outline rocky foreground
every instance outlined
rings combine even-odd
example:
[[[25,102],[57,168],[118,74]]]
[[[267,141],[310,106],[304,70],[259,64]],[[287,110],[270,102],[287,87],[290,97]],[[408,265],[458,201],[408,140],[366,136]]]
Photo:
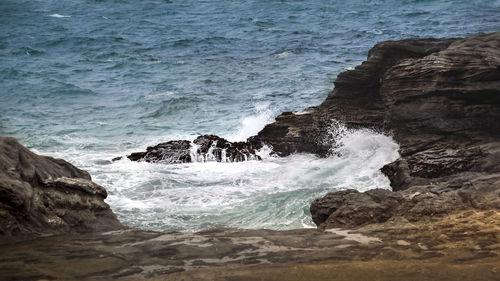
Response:
[[[305,114],[283,113],[256,135],[245,142],[232,143],[215,136],[202,136],[193,142],[175,141],[161,144],[128,156],[131,160],[166,163],[202,161],[243,161],[255,156],[255,151],[266,143],[280,156],[302,151],[326,157],[330,146],[322,141],[328,137],[332,119],[339,120],[351,128],[367,127],[391,133],[401,146],[399,159],[381,169],[390,179],[393,190],[373,190],[363,193],[352,190],[329,193],[311,204],[312,218],[319,228],[284,231],[219,229],[195,233],[157,233],[123,228],[105,202],[106,190],[91,181],[89,174],[64,161],[33,154],[11,138],[0,138],[0,230],[3,237],[0,244],[0,277],[10,280],[70,279],[173,280],[499,280],[500,250],[500,32],[463,39],[413,39],[381,42],[370,50],[367,60],[353,70],[339,74],[334,89],[322,104],[305,110]]]

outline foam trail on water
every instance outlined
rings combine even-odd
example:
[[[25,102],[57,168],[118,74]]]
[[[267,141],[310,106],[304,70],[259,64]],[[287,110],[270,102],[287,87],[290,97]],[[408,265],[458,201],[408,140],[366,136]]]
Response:
[[[50,17],[61,18],[68,18],[72,16],[68,16],[57,14],[57,13],[55,14],[51,14]]]

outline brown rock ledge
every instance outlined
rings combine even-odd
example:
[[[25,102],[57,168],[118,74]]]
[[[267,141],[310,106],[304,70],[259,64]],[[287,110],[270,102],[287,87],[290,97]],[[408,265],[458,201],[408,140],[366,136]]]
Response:
[[[0,279],[11,280],[241,280],[390,280],[497,280],[500,263],[500,227],[497,223],[500,219],[500,211],[467,211],[439,217],[428,217],[413,223],[403,220],[396,222],[369,225],[355,230],[330,229],[326,231],[311,229],[283,231],[258,230],[219,229],[195,233],[163,233],[134,230],[123,230],[104,233],[54,236],[19,242],[2,240],[0,244]]]

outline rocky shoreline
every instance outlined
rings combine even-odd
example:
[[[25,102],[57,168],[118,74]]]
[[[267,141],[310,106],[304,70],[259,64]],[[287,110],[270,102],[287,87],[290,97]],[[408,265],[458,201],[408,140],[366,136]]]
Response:
[[[400,158],[381,169],[390,179],[393,191],[375,189],[362,193],[351,190],[330,193],[312,202],[311,213],[318,228],[286,231],[219,229],[193,233],[158,233],[123,228],[104,200],[107,194],[104,188],[92,182],[87,173],[62,160],[39,156],[29,151],[12,138],[0,137],[0,198],[0,227],[2,255],[0,262],[0,276],[13,280],[61,279],[242,280],[327,280],[335,276],[334,280],[495,280],[500,262],[500,92],[500,32],[461,39],[413,39],[380,42],[370,50],[367,60],[353,70],[339,74],[334,89],[320,106],[307,108],[303,114],[283,113],[256,135],[245,142],[233,143],[213,135],[201,136],[193,142],[175,141],[161,144],[127,156],[134,161],[160,162],[166,164],[193,162],[198,159],[229,162],[259,159],[256,150],[267,144],[281,157],[302,151],[326,157],[330,147],[319,140],[326,138],[332,120],[338,120],[350,128],[369,128],[391,133],[400,145]]]

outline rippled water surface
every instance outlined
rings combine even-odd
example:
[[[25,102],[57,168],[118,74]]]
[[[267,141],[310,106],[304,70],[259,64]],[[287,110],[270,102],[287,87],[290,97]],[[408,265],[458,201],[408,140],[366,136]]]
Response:
[[[281,159],[269,157],[262,162],[230,163],[200,163],[170,166],[135,163],[123,160],[110,164],[109,159],[161,142],[174,139],[191,139],[200,134],[215,134],[234,140],[241,140],[256,133],[282,111],[295,111],[320,103],[331,89],[337,74],[362,62],[370,47],[382,40],[416,37],[459,37],[500,30],[500,1],[390,1],[86,1],[66,0],[24,1],[2,0],[0,7],[0,135],[13,135],[36,152],[63,158],[82,168],[90,171],[95,181],[105,186],[110,194],[107,201],[125,224],[156,230],[196,230],[219,226],[285,229],[312,225],[308,212],[309,202],[329,191],[346,188],[364,190],[377,187],[388,188],[388,181],[377,169],[397,157],[397,146],[391,138],[368,131],[343,132],[336,137],[343,143],[341,155],[319,160],[311,155],[296,155]]]

